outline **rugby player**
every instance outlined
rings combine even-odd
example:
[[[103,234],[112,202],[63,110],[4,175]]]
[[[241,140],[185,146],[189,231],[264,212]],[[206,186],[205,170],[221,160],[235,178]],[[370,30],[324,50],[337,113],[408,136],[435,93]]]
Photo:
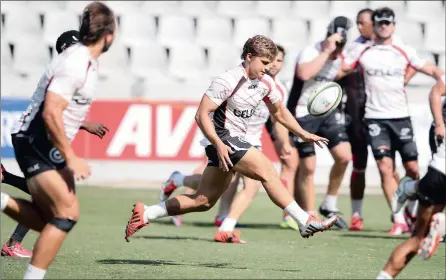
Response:
[[[10,238],[3,246],[1,252],[2,256],[20,257],[27,258],[31,257],[33,253],[23,248],[21,243],[30,229],[19,223]],[[71,30],[63,33],[57,39],[55,47],[58,54],[59,54],[67,48],[79,41],[79,32],[75,30]],[[7,172],[2,163],[1,165],[2,182],[18,188],[28,194],[30,194],[25,178],[17,176],[11,173]],[[84,121],[80,128],[81,130],[85,130],[90,133],[97,136],[102,139],[109,130],[105,125],[99,123]]]
[[[125,231],[125,239],[129,242],[132,235],[155,219],[192,212],[206,211],[212,208],[227,188],[236,172],[261,182],[273,202],[288,213],[296,221],[299,226],[301,236],[307,238],[318,232],[323,231],[331,227],[336,220],[336,216],[323,221],[316,216],[311,216],[299,207],[280,180],[270,160],[260,151],[244,140],[249,127],[249,119],[261,102],[265,102],[270,112],[277,121],[305,141],[314,142],[320,145],[328,140],[303,130],[291,114],[280,101],[281,97],[276,88],[274,80],[269,76],[264,74],[269,70],[278,51],[276,46],[272,40],[264,36],[256,35],[246,41],[242,52],[243,63],[214,79],[201,100],[196,116],[197,123],[209,142],[206,151],[209,162],[203,173],[198,190],[192,195],[180,195],[155,205],[147,206],[140,202],[135,204]],[[237,235],[230,238],[237,239]]]
[[[398,203],[395,211],[399,211],[402,207],[409,196],[416,195],[419,202],[419,207],[417,217],[417,221],[413,235],[394,250],[387,263],[376,279],[394,279],[417,253],[423,261],[428,259],[435,253],[441,238],[445,233],[445,216],[443,212],[446,202],[446,156],[445,135],[446,113],[446,102],[441,105],[441,96],[446,96],[445,83],[445,75],[443,75],[441,80],[437,81],[436,85],[432,89],[429,96],[431,109],[434,120],[429,134],[429,138],[432,154],[432,159],[429,164],[428,170],[424,177],[419,181],[408,178],[402,180],[399,186],[397,194]]]
[[[24,276],[24,279],[43,279],[49,266],[55,257],[67,235],[73,228],[79,218],[79,205],[75,192],[75,180],[88,178],[91,172],[90,168],[84,160],[76,156],[72,148],[71,144],[88,112],[97,87],[98,75],[97,60],[102,53],[106,52],[113,43],[117,26],[113,11],[101,2],[91,2],[83,11],[79,32],[79,44],[75,44],[53,59],[46,69],[32,98],[31,104],[22,116],[12,135],[12,140],[17,161],[26,179],[33,202],[11,198],[2,192],[1,207],[5,214],[30,228],[40,232],[33,251],[33,255]],[[21,204],[26,204],[27,208],[22,208]]]
[[[384,193],[389,205],[392,206],[392,197],[397,188],[398,183],[394,175],[395,166],[393,156],[396,151],[400,153],[407,176],[414,179],[418,178],[418,152],[413,136],[413,130],[407,103],[407,97],[405,91],[405,86],[407,82],[406,69],[412,68],[440,80],[443,72],[437,67],[419,58],[414,49],[399,41],[394,40],[393,35],[395,28],[395,12],[391,9],[386,7],[375,10],[372,16],[374,31],[376,37],[371,45],[358,45],[358,49],[347,56],[342,70],[343,74],[349,73],[359,65],[363,71],[366,95],[365,112],[364,116],[367,129],[367,140],[372,149],[380,174]],[[393,226],[388,234],[399,235],[409,230],[402,210],[393,215]],[[352,53],[356,55],[351,57]]]

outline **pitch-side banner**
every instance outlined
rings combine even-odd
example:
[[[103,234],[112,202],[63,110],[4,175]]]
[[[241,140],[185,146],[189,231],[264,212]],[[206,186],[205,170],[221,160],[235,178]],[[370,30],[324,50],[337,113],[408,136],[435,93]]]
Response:
[[[89,159],[102,160],[128,160],[181,161],[200,160],[204,158],[204,148],[199,143],[203,136],[195,121],[195,115],[198,104],[194,103],[177,102],[127,101],[95,101],[91,108],[88,120],[102,123],[110,129],[109,133],[102,139],[82,131],[78,135],[73,144],[75,150],[79,156]],[[265,130],[263,139],[264,145],[264,151],[271,159],[277,159],[271,140]]]

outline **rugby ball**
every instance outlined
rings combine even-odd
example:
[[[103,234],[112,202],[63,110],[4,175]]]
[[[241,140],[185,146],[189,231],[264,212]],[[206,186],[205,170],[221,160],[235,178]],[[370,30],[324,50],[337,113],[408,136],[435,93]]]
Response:
[[[325,116],[329,114],[336,109],[342,99],[342,89],[337,83],[333,82],[329,82],[324,84],[315,90],[311,95],[308,100],[307,104],[307,108],[309,113],[314,116]]]

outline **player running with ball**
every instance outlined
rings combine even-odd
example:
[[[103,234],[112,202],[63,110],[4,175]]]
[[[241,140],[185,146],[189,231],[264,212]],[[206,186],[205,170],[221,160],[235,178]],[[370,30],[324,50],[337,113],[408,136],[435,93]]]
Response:
[[[394,250],[387,263],[383,271],[381,271],[376,279],[392,279],[397,276],[417,252],[422,260],[430,258],[435,252],[442,237],[445,233],[445,216],[443,210],[446,204],[446,156],[445,135],[446,113],[446,101],[441,106],[441,96],[446,96],[445,81],[445,74],[442,79],[438,81],[432,89],[429,97],[431,109],[434,120],[429,136],[432,154],[432,160],[430,161],[427,173],[419,182],[408,178],[403,178],[397,191],[398,201],[397,208],[393,211],[399,211],[410,196],[417,196],[419,203],[419,207],[417,217],[417,222],[412,237],[401,244]]]
[[[320,145],[328,140],[303,130],[291,114],[280,101],[280,95],[277,91],[274,80],[269,75],[264,75],[269,69],[277,53],[277,47],[271,39],[258,35],[247,40],[243,48],[242,56],[244,60],[242,64],[214,79],[201,101],[196,114],[197,123],[209,142],[206,151],[209,162],[203,173],[198,189],[194,195],[180,195],[156,205],[147,206],[140,202],[135,204],[125,231],[125,239],[127,240],[140,229],[148,225],[153,220],[164,217],[194,212],[207,211],[212,208],[229,185],[235,172],[261,182],[273,202],[288,213],[297,222],[302,237],[309,237],[316,233],[330,228],[336,220],[336,216],[326,220],[321,220],[315,216],[311,216],[301,209],[282,183],[270,160],[261,152],[243,140],[249,128],[249,118],[262,101],[266,103],[271,115],[280,123],[305,141],[314,142]]]

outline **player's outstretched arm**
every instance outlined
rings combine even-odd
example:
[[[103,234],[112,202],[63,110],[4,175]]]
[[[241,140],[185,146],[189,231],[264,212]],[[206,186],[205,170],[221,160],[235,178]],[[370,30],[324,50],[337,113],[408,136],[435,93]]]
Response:
[[[328,140],[324,138],[310,133],[305,130],[301,127],[293,116],[285,106],[280,102],[275,102],[274,104],[270,103],[266,103],[270,113],[273,117],[290,131],[299,137],[306,142],[315,142],[318,146],[322,148],[321,142],[327,144]]]
[[[441,80],[443,75],[444,75],[444,71],[440,68],[433,64],[429,62],[426,62],[422,67],[418,69],[418,71],[430,76],[434,78],[438,81]]]

